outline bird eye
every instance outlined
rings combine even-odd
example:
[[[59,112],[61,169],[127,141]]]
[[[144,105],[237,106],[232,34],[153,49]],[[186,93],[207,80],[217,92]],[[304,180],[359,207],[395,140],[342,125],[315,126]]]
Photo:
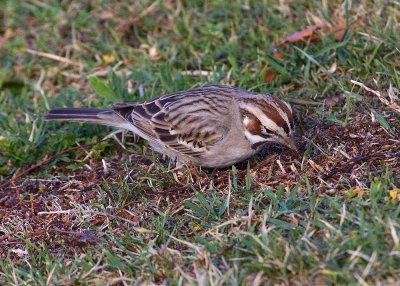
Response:
[[[274,132],[273,131],[269,129],[264,126],[263,125],[263,130],[262,128],[263,133],[268,134],[273,134]]]
[[[261,132],[260,136],[267,139],[272,137],[273,133],[274,134],[276,133],[274,132],[273,131],[269,129],[264,126],[262,126]]]

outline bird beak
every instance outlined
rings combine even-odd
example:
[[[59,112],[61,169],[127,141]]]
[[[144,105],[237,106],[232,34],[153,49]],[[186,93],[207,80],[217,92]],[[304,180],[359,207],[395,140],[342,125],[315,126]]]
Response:
[[[298,152],[298,150],[296,142],[294,138],[294,136],[292,136],[288,138],[287,139],[284,144],[287,147],[292,150],[296,152]]]

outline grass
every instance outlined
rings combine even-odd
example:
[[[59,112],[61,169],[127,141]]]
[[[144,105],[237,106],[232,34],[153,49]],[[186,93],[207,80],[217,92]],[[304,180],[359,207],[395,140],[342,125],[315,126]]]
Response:
[[[288,285],[396,285],[400,278],[400,141],[400,114],[380,101],[377,96],[349,80],[354,80],[386,96],[390,89],[396,97],[400,86],[399,60],[400,24],[399,2],[378,1],[374,3],[309,1],[231,1],[228,8],[225,1],[133,1],[99,1],[79,2],[27,0],[1,2],[0,11],[0,182],[11,182],[0,190],[0,285],[30,284],[111,284]],[[273,93],[291,102],[295,112],[300,154],[292,154],[274,146],[248,161],[223,170],[205,170],[194,168],[175,170],[149,149],[146,143],[128,134],[111,134],[111,128],[71,123],[45,123],[41,118],[50,108],[75,106],[105,108],[114,102],[143,100],[159,95],[202,85],[208,83],[222,83],[260,92]],[[322,25],[314,42],[309,39],[278,45],[286,37],[315,24]],[[338,40],[335,33],[340,22],[347,24],[343,37]],[[75,150],[60,154],[45,164],[40,163],[56,153],[81,145]],[[38,167],[15,180],[11,179],[39,162]],[[266,70],[275,78],[265,80]]]

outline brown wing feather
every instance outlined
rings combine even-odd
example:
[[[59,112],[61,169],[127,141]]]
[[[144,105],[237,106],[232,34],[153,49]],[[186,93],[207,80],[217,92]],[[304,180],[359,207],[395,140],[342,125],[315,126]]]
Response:
[[[141,103],[132,103],[120,104],[113,106],[113,110],[117,112],[141,131],[148,136],[148,141],[158,141],[159,145],[163,145],[178,152],[189,156],[200,157],[202,153],[212,147],[214,144],[223,139],[228,131],[228,127],[224,124],[229,121],[229,108],[232,99],[228,92],[222,89],[210,86],[201,88],[164,96]],[[214,107],[210,109],[210,104]]]

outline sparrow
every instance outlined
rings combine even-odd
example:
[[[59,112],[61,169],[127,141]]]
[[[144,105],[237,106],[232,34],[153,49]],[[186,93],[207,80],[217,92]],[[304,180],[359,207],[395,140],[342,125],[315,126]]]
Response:
[[[289,104],[274,95],[251,92],[234,87],[222,85],[208,85],[158,97],[142,102],[132,102],[116,104],[112,106],[110,110],[104,110],[88,108],[65,108],[53,109],[45,116],[45,120],[57,120],[74,121],[105,125],[129,130],[146,140],[154,151],[168,156],[178,164],[190,163],[194,165],[209,168],[220,168],[229,166],[247,159],[259,152],[268,143],[276,143],[297,151],[296,144],[294,140],[294,123],[292,110]]]

